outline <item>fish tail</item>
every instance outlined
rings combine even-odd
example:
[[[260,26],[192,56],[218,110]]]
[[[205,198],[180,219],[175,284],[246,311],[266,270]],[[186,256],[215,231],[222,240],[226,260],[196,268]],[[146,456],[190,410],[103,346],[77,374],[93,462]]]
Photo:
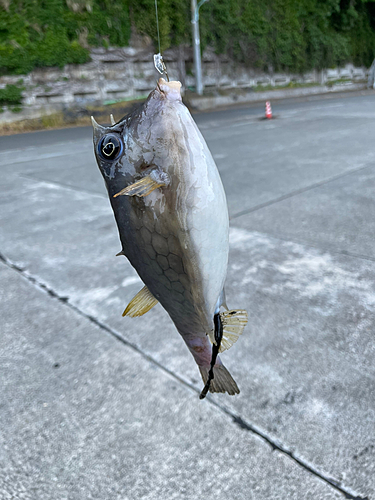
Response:
[[[227,392],[230,395],[240,394],[239,388],[229,372],[222,363],[221,359],[217,356],[216,361],[213,367],[213,377],[210,381],[209,385],[207,384],[212,363],[212,350],[207,336],[199,336],[192,334],[188,334],[180,331],[184,340],[193,356],[199,368],[205,386],[204,390],[207,394],[208,390],[212,393],[223,393]],[[205,396],[201,394],[201,400]]]
[[[216,364],[213,369],[214,377],[211,381],[209,389],[211,393],[224,393],[226,392],[230,395],[240,394],[240,391],[235,381],[229,372],[223,364]],[[205,385],[208,381],[210,366],[203,366],[199,365],[199,369],[204,383]]]

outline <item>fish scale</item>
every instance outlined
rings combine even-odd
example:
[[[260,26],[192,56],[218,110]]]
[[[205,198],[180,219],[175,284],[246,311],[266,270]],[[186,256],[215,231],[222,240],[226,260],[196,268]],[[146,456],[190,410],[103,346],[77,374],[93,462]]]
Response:
[[[141,205],[134,197],[131,201],[135,215],[132,219],[137,230],[136,237],[139,256],[148,267],[147,276],[142,275],[141,277],[155,297],[162,302],[167,300],[171,313],[177,320],[182,317],[181,310],[184,316],[188,313],[192,323],[199,321],[192,306],[192,300],[190,282],[183,266],[183,251],[177,238],[171,232],[174,228],[168,229],[167,219],[164,224],[159,220],[155,220],[149,208]],[[165,288],[160,290],[160,286]]]

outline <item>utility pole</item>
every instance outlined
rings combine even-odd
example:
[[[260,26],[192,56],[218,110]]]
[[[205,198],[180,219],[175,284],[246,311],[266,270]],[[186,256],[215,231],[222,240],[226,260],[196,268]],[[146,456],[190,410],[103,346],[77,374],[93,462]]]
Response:
[[[202,95],[203,93],[202,71],[201,62],[200,37],[199,30],[199,9],[207,0],[201,0],[197,6],[197,0],[191,0],[192,29],[193,43],[194,63],[195,69],[196,87],[196,91],[198,95]]]

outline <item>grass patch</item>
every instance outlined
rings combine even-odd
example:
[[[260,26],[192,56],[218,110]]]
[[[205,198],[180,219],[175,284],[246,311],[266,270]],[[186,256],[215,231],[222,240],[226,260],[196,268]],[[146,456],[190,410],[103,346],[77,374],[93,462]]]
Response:
[[[20,120],[9,123],[0,124],[0,135],[8,135],[36,131],[50,129],[55,129],[79,126],[91,126],[91,115],[93,115],[98,122],[104,125],[109,125],[110,121],[109,116],[112,113],[117,121],[141,105],[142,101],[138,100],[115,103],[111,105],[93,106],[88,106],[85,108],[72,108],[60,111],[50,114],[45,114],[38,118]]]
[[[50,115],[41,116],[40,118],[21,120],[9,123],[0,124],[0,135],[10,135],[29,132],[52,129],[65,128],[73,126],[87,126],[91,124],[89,117],[87,116],[76,119],[74,122],[66,121],[62,112],[57,112]]]
[[[335,86],[333,85],[338,85],[346,83],[352,83],[351,79],[347,78],[342,78],[340,79],[333,80],[326,82],[326,85],[329,87]]]
[[[64,127],[65,125],[65,121],[63,112],[59,112],[52,114],[43,116],[40,118],[42,126],[45,129],[57,128]]]

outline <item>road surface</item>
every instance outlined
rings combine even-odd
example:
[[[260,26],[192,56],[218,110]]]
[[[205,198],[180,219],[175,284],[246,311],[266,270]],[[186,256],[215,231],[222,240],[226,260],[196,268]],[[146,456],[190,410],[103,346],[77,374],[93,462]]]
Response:
[[[0,369],[0,498],[34,500],[241,499],[375,499],[375,241],[375,95],[279,102],[272,107],[276,120],[262,120],[263,106],[197,114],[195,118],[217,162],[227,194],[231,218],[230,259],[226,289],[229,307],[248,309],[249,325],[236,345],[222,357],[241,389],[240,396],[214,395],[201,402],[198,397],[202,384],[196,365],[164,310],[158,305],[141,319],[121,318],[122,311],[142,284],[125,258],[114,257],[121,248],[104,185],[94,159],[89,127],[0,137],[0,310],[1,318]]]

